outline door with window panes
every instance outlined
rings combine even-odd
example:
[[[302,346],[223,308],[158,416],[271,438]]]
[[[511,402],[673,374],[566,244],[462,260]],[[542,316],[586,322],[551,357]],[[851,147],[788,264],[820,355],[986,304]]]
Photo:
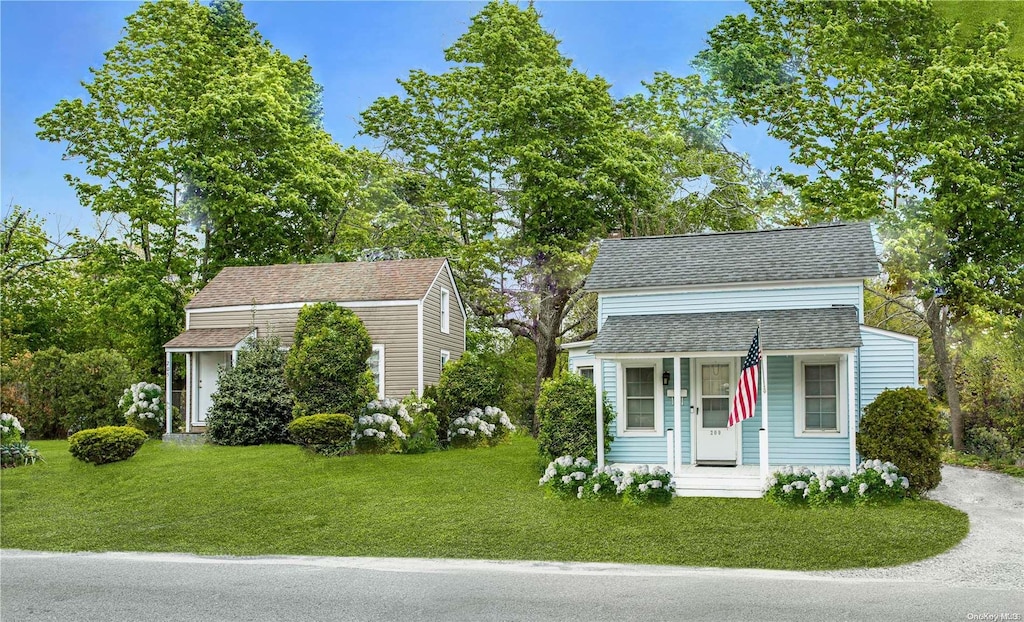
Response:
[[[695,458],[698,463],[725,464],[735,464],[737,460],[737,433],[739,426],[728,427],[728,418],[732,395],[735,390],[735,362],[730,359],[698,359],[696,365],[697,393],[695,401],[696,410],[694,414],[696,434]]]

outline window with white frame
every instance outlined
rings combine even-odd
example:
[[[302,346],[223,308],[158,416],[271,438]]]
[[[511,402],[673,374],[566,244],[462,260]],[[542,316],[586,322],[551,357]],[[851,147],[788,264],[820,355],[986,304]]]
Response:
[[[577,373],[587,379],[592,383],[594,382],[594,366],[581,366],[577,368]]]
[[[796,357],[794,366],[795,394],[795,432],[798,436],[807,435],[846,435],[847,400],[846,361],[845,357],[830,357],[814,356],[812,357]]]
[[[367,363],[373,377],[374,382],[377,388],[377,395],[381,400],[385,395],[385,368],[384,345],[378,344],[372,345],[372,353]]]
[[[442,288],[440,291],[440,329],[442,333],[450,333],[450,322],[449,318],[450,312],[449,308],[450,302],[450,294],[448,290]]]
[[[642,367],[625,367],[624,372],[624,392],[625,402],[624,406],[626,431],[656,431],[656,402],[655,367],[650,366]]]
[[[450,351],[440,350],[440,366],[442,370],[449,361],[450,359]]]

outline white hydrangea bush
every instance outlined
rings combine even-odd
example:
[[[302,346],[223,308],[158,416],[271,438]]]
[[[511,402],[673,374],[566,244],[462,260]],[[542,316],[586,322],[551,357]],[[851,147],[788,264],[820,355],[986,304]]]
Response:
[[[482,445],[495,446],[507,440],[515,428],[507,414],[502,409],[492,406],[488,406],[483,409],[473,408],[467,415],[454,418],[449,425],[449,437],[451,445],[458,448],[475,447]]]
[[[369,402],[364,408],[363,413],[356,418],[353,433],[353,439],[357,451],[364,453],[391,453],[399,451],[402,441],[408,438],[407,431],[414,421],[405,404],[390,397]]]
[[[143,430],[151,436],[157,435],[163,430],[166,411],[162,388],[157,384],[146,382],[141,382],[130,385],[124,392],[119,400],[118,406],[124,416],[127,425]]]
[[[17,417],[9,413],[0,413],[0,444],[7,444],[20,442],[25,432],[24,428]]]
[[[806,504],[815,505],[827,505],[841,503],[873,503],[899,501],[909,495],[909,480],[899,475],[898,469],[893,463],[871,460],[861,463],[852,475],[844,469],[830,466],[816,471],[804,466],[785,466],[774,472],[764,484],[764,498],[785,505]]]
[[[660,466],[650,467],[642,465],[622,475],[617,483],[617,490],[622,494],[624,503],[632,505],[641,505],[653,503],[662,504],[670,503],[674,496],[675,489],[670,472]]]
[[[587,458],[564,455],[550,462],[539,482],[553,496],[594,500],[621,500],[625,503],[635,505],[671,502],[675,491],[671,473],[659,466],[652,467],[640,466],[628,472],[613,466],[598,468]]]
[[[567,498],[581,498],[587,483],[594,471],[594,464],[585,457],[576,457],[565,455],[557,458],[549,463],[539,483],[550,495]]]

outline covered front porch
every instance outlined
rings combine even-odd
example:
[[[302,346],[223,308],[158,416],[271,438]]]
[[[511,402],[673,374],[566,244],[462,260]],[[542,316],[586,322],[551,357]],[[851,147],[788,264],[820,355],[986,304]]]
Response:
[[[603,400],[596,400],[599,429],[607,415],[614,417],[610,448],[599,438],[597,462],[627,468],[640,464],[661,465],[673,473],[679,495],[760,497],[763,482],[774,469],[784,465],[855,467],[856,359],[860,340],[857,310],[849,306],[819,309],[625,316],[608,316],[590,350],[595,358],[594,381],[597,395],[605,394],[614,412],[605,414]],[[727,420],[742,364],[760,319],[762,354],[755,416],[730,427]]]
[[[212,404],[212,397],[218,387],[218,376],[221,368],[235,365],[238,353],[248,338],[256,336],[255,328],[241,328],[217,328],[189,329],[165,344],[165,374],[166,394],[171,395],[173,371],[174,354],[182,355],[184,360],[185,391],[182,401],[185,435],[204,433],[206,429],[207,414]],[[171,401],[167,400],[165,430],[165,440],[174,434]]]

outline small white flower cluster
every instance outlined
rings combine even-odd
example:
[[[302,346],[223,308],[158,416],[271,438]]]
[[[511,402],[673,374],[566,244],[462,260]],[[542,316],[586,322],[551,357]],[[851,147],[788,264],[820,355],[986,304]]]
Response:
[[[898,482],[904,490],[909,489],[909,479],[899,475],[899,469],[891,462],[874,459],[861,462],[855,474],[862,475],[872,470],[879,474],[887,487],[892,488]],[[864,495],[869,488],[866,483],[862,483],[859,490],[859,494]]]
[[[384,398],[370,401],[365,408],[365,411],[374,414],[383,414],[388,415],[397,420],[399,419],[409,424],[413,423],[413,419],[409,413],[405,404],[398,400],[391,398]]]
[[[123,411],[126,418],[149,419],[156,419],[163,416],[163,404],[161,399],[162,393],[160,386],[153,383],[139,382],[126,389],[119,402],[119,406]]]
[[[508,432],[514,431],[515,427],[502,409],[488,405],[485,409],[474,408],[465,416],[455,418],[450,422],[449,431],[451,436],[460,436],[472,439],[478,436],[488,439],[498,436],[502,436]]]
[[[19,420],[13,415],[9,413],[0,413],[0,436],[5,436],[11,433],[16,430],[19,434],[24,434],[25,430]]]
[[[403,431],[395,418],[387,414],[378,412],[371,414],[358,416],[357,423],[354,432],[354,436],[357,440],[361,437],[370,438],[376,437],[383,441],[385,440],[389,433],[400,439],[405,439],[406,435]]]

